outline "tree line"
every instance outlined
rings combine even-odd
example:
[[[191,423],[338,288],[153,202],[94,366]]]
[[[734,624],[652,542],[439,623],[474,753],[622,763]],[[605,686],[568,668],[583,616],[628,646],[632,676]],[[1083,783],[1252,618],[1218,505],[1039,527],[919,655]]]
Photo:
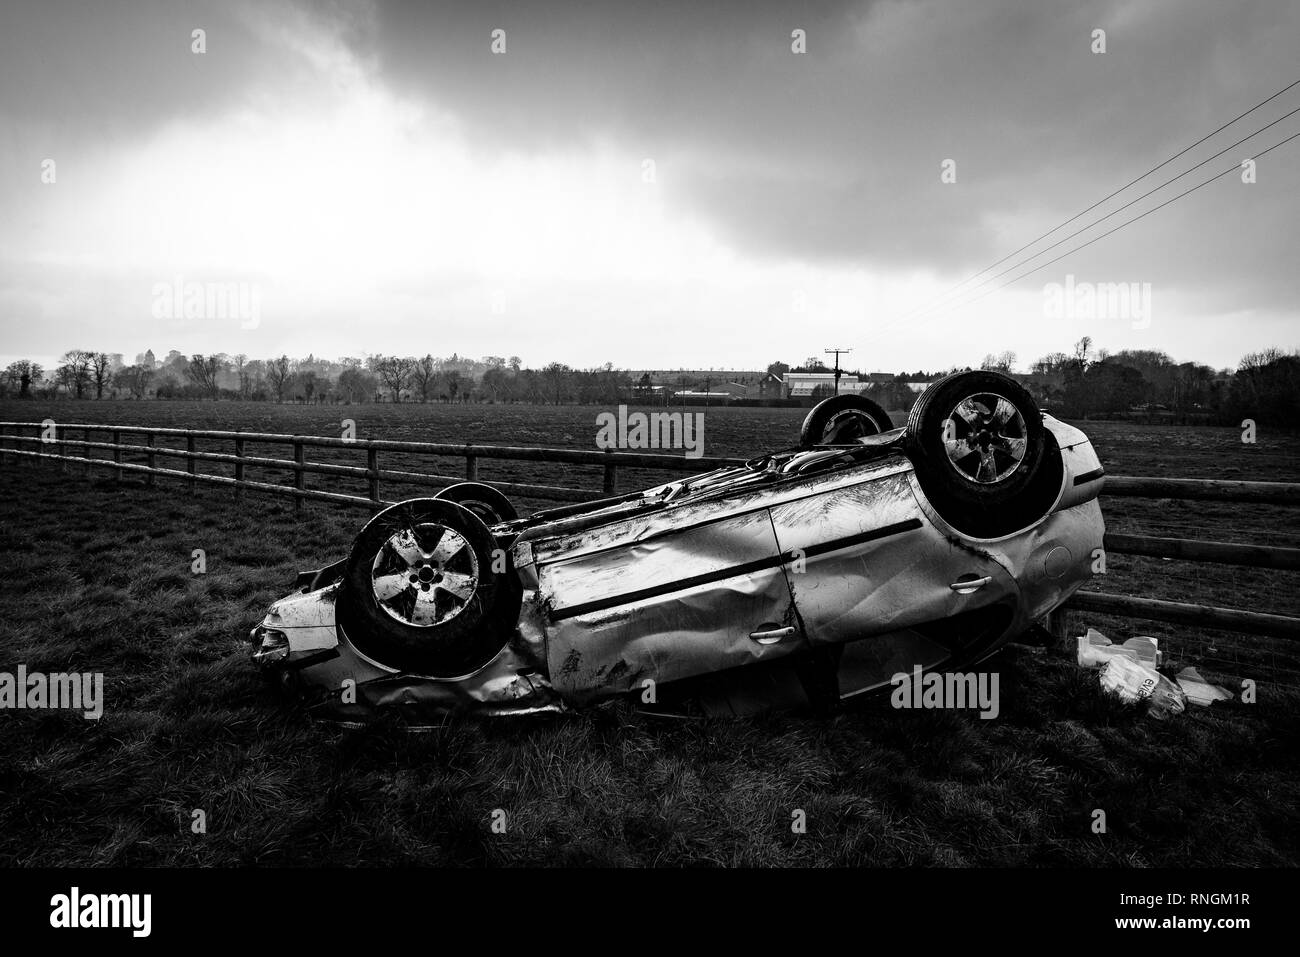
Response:
[[[57,367],[48,371],[32,360],[18,360],[0,374],[0,396],[23,398],[237,400],[304,403],[427,402],[461,403],[468,402],[609,403],[636,390],[629,377],[608,363],[598,368],[580,370],[555,361],[539,369],[526,368],[519,357],[486,356],[479,360],[461,357],[375,355],[334,359],[280,356],[260,359],[241,354],[183,354],[174,350],[159,361],[149,351],[127,365],[121,355],[75,348],[63,354]]]
[[[648,401],[652,390],[648,375],[636,380],[610,363],[581,370],[556,361],[536,369],[524,366],[519,356],[459,357],[375,355],[326,359],[313,356],[252,358],[244,354],[183,354],[173,349],[162,361],[148,351],[128,365],[120,354],[74,348],[65,353],[52,371],[26,358],[12,363],[0,375],[0,396],[24,398],[239,400],[308,403],[393,402],[591,404]],[[1084,336],[1067,352],[1050,353],[1017,372],[1015,352],[986,355],[978,367],[1012,373],[1042,405],[1065,418],[1150,416],[1184,422],[1239,423],[1243,418],[1290,427],[1300,420],[1300,356],[1274,348],[1244,355],[1235,368],[1217,369],[1195,362],[1179,362],[1158,350],[1094,351],[1092,338]],[[884,374],[841,369],[843,379],[868,381],[864,392],[889,410],[909,410],[921,385],[955,369]],[[795,367],[780,361],[769,364],[766,371],[780,377],[790,372],[831,372],[821,359],[811,356]],[[696,389],[705,383],[683,380],[673,386]],[[834,390],[824,386],[813,398]]]

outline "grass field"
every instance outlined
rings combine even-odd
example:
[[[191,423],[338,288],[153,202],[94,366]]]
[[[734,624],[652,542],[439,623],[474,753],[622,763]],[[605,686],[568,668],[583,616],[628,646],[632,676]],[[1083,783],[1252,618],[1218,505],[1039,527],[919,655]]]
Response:
[[[686,722],[648,718],[615,701],[583,713],[539,720],[449,722],[429,734],[411,735],[385,724],[347,732],[313,724],[263,682],[245,656],[242,638],[297,572],[343,555],[363,515],[359,510],[309,504],[298,519],[282,500],[250,495],[237,506],[228,490],[85,476],[78,466],[12,464],[0,466],[0,671],[104,671],[106,712],[99,723],[61,712],[0,712],[0,864],[454,864],[1163,865],[1300,864],[1300,700],[1289,690],[1264,688],[1257,705],[1220,704],[1159,723],[1112,702],[1061,651],[1012,646],[988,665],[1001,674],[1001,716],[985,722],[972,713],[895,711],[883,700],[826,720],[794,715]],[[516,407],[274,407],[236,403],[0,403],[0,417],[337,434],[340,418],[355,418],[359,437],[592,447],[595,409]],[[1245,447],[1234,429],[1185,430],[1099,423],[1087,425],[1110,473],[1296,481],[1300,440],[1266,434]],[[1298,613],[1296,575],[1113,557],[1104,590]],[[1294,514],[1289,509],[1107,500],[1108,527],[1239,541],[1293,542]],[[801,410],[709,410],[706,453],[740,456],[793,442]],[[1159,625],[1097,621],[1112,637],[1162,633]],[[194,548],[207,552],[207,574],[190,574]],[[1108,834],[1091,833],[1094,809],[1106,811]],[[195,808],[206,812],[207,834],[190,832]],[[807,833],[791,833],[794,810],[807,814]],[[496,809],[507,813],[504,835],[488,828]],[[1197,639],[1226,645],[1228,637],[1205,633]]]

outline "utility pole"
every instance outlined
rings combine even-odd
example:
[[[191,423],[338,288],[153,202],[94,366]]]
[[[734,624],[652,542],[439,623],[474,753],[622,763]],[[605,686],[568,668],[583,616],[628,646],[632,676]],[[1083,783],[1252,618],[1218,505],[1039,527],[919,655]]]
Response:
[[[839,360],[839,355],[850,353],[853,349],[836,348],[823,350],[825,354],[834,354],[835,358],[834,375],[834,394],[838,395],[839,382],[841,375]]]

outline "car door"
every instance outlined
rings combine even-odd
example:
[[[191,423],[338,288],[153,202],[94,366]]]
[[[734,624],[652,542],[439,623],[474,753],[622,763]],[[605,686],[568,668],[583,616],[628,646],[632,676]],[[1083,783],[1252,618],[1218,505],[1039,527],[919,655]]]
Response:
[[[770,511],[780,549],[791,556],[788,575],[796,608],[811,645],[840,644],[951,619],[996,603],[1014,604],[1018,593],[1013,575],[987,551],[937,530],[915,500],[908,463],[893,463],[809,477],[798,484],[798,493],[772,506]],[[915,642],[920,666],[931,667],[944,657],[941,646],[925,648]]]
[[[771,519],[760,493],[704,502],[686,502],[647,517],[639,517],[563,539],[534,544],[550,678],[557,689],[579,698],[645,687],[646,679],[662,683],[783,656],[807,644],[796,614]]]

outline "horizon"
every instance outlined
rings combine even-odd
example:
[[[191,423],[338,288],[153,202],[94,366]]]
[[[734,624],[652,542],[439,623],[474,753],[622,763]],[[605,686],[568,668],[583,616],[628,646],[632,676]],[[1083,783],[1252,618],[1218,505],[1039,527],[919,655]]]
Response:
[[[783,361],[793,370],[805,365],[805,360],[815,356],[805,356],[797,360],[774,358],[755,366],[665,365],[621,365],[610,360],[614,371],[656,371],[765,372],[770,365]],[[978,368],[987,353],[964,362],[930,368],[923,364],[905,363],[896,369],[840,363],[843,374],[865,375],[880,374],[897,375],[901,372],[922,371],[926,376],[962,368]],[[1275,348],[1285,354],[1300,354],[1300,350],[1266,344],[1259,349],[1244,353],[1228,365],[1209,363],[1196,358],[1171,355],[1165,349],[1153,348],[1149,350],[1168,356],[1174,366],[1189,363],[1211,367],[1216,372],[1235,372],[1241,359]],[[405,358],[419,358],[418,354],[366,352],[328,356],[310,350],[300,355],[284,354],[293,362],[311,357],[314,361],[337,364],[347,357],[366,361],[377,355],[400,355]],[[26,360],[38,363],[47,377],[52,375],[58,367],[64,353],[48,356],[24,355],[0,353],[0,372],[14,362]],[[121,355],[124,366],[134,365],[136,359],[151,351],[159,365],[176,349],[156,350],[148,348],[133,354],[98,349],[110,356]],[[1041,356],[1017,356],[1009,371],[1015,374],[1031,374],[1033,364],[1052,355],[1047,353]],[[484,365],[485,357],[464,355],[454,350],[446,355],[432,355],[435,360],[445,360],[455,356],[458,361]],[[1094,355],[1113,357],[1127,350],[1114,350],[1103,344],[1092,341],[1091,350]],[[550,362],[565,362],[559,356],[540,362],[521,361],[521,368],[540,370]],[[606,362],[590,365],[563,363],[576,371],[600,369]],[[246,355],[250,361],[268,361],[279,356]],[[1052,352],[1068,353],[1074,344],[1067,343]],[[220,351],[215,354],[230,357],[240,354]],[[833,362],[822,362],[829,370],[834,368]],[[194,353],[180,353],[189,359]]]

